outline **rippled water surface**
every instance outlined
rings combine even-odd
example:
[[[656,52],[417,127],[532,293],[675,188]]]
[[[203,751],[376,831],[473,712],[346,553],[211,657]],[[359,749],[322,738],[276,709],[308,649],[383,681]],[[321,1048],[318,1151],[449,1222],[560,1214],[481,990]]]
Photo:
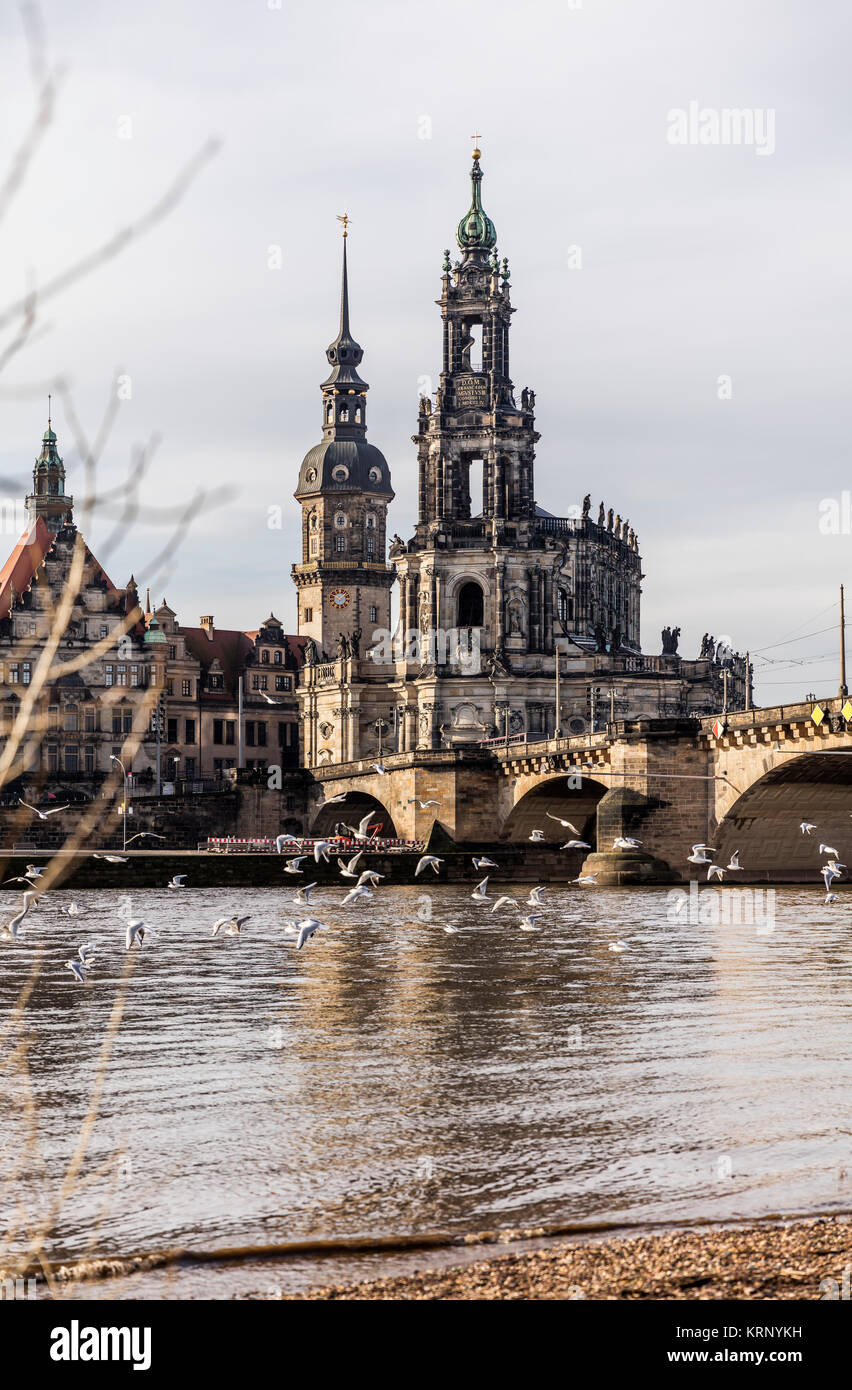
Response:
[[[578,1223],[723,1219],[852,1207],[850,978],[852,920],[844,900],[831,909],[817,889],[778,889],[774,931],[671,919],[667,890],[554,888],[545,895],[535,934],[518,931],[518,910],[475,906],[466,886],[384,887],[371,900],[343,909],[338,888],[318,891],[314,911],[331,925],[298,952],[284,930],[290,890],[140,892],[131,909],[158,928],[135,962],[84,1172],[107,1166],[61,1213],[50,1245],[56,1257],[132,1253],[181,1246],[205,1249],[328,1238]],[[41,972],[29,1004],[30,1066],[44,1166],[26,1172],[23,1190],[31,1215],[55,1192],[76,1141],[126,956],[115,895],[77,894],[88,915],[75,920],[61,912],[71,895],[55,892],[28,918],[19,944],[0,947],[0,1000],[5,1018],[42,946]],[[97,946],[90,985],[80,988],[62,965],[81,941]],[[240,938],[210,938],[215,917],[236,910],[252,914]],[[3,1103],[4,1158],[21,1139],[15,1093]],[[274,1282],[318,1283],[320,1265],[304,1259]],[[212,1290],[214,1275],[198,1270],[184,1276],[181,1293]],[[620,938],[630,950],[608,950]]]

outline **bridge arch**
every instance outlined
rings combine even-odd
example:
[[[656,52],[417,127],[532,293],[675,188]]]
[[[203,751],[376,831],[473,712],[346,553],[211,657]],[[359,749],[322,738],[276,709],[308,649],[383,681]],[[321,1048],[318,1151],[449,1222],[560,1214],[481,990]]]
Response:
[[[562,775],[540,779],[518,799],[503,824],[501,838],[516,841],[527,841],[533,829],[544,830],[546,842],[561,844],[573,836],[571,831],[558,824],[551,816],[570,821],[579,833],[577,837],[596,847],[596,817],[598,804],[608,791],[608,787],[584,775],[578,788],[576,776]]]
[[[736,800],[720,822],[711,840],[718,851],[713,860],[725,864],[733,851],[738,850],[745,877],[766,875],[791,882],[818,882],[819,869],[827,857],[817,851],[821,841],[838,850],[841,862],[852,864],[852,753],[827,751],[802,753],[785,758],[752,783]],[[810,834],[802,834],[800,824],[807,821],[818,827]],[[731,881],[740,877],[732,873]]]
[[[391,814],[378,798],[368,793],[360,791],[348,791],[344,802],[325,803],[320,807],[313,821],[310,832],[311,836],[328,836],[346,831],[338,832],[337,827],[342,825],[357,827],[360,821],[370,812],[374,812],[372,823],[382,826],[378,832],[383,838],[398,838],[393,818]]]

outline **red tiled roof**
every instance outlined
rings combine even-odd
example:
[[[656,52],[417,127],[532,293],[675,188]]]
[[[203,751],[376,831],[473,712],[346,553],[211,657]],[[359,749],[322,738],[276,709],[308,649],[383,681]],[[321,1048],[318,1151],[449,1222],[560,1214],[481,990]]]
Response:
[[[23,534],[0,572],[0,617],[8,616],[11,606],[11,590],[13,586],[19,596],[30,586],[37,570],[54,540],[53,534],[49,531],[43,519],[40,515],[33,526]]]

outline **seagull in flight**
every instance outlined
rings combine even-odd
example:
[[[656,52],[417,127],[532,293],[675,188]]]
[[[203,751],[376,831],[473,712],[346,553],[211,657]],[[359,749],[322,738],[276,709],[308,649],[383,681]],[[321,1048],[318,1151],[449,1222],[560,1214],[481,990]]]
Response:
[[[821,871],[827,892],[831,891],[831,885],[834,879],[841,876],[831,865],[826,864]]]
[[[515,899],[508,896],[500,896],[494,903],[491,909],[492,913],[496,911],[503,906],[510,904],[517,907],[517,902]]]
[[[716,852],[714,848],[703,845],[694,845],[692,848],[692,854],[687,857],[687,862],[693,863],[697,865],[709,865],[711,861],[704,852],[708,850],[712,853]]]
[[[533,925],[538,918],[533,915],[527,915],[520,920],[519,929],[523,931],[538,931],[541,930]]]
[[[185,885],[186,874],[181,874],[179,875],[174,875],[167,885],[168,889],[182,889]]]
[[[270,705],[277,706],[281,705],[283,701],[274,699],[266,692],[260,692],[263,696],[264,700]]]
[[[315,862],[319,863],[321,858],[327,863],[331,861],[329,852],[332,847],[332,842],[327,840],[318,840],[314,846],[314,854]]]
[[[70,905],[61,909],[65,914],[73,916],[85,915],[86,909],[80,905],[73,901]]]
[[[301,855],[288,859],[284,867],[284,872],[293,875],[299,875],[304,873],[298,866],[309,856],[305,855]]]
[[[544,841],[545,837],[543,831],[539,829],[533,829],[528,838],[533,842],[539,842]]]
[[[358,851],[346,864],[342,859],[338,860],[339,871],[343,877],[352,878],[359,877],[355,870],[356,866],[363,855],[363,851]]]
[[[375,894],[365,885],[357,885],[349,890],[343,899],[341,904],[344,906],[361,898],[372,898]]]
[[[574,836],[579,836],[580,833],[576,827],[570,821],[563,819],[548,812],[544,814],[549,818],[559,823],[562,827],[570,830]]]
[[[630,949],[628,943],[619,940],[610,943],[608,948],[611,952],[620,953]]]
[[[84,960],[77,960],[71,959],[66,962],[66,968],[73,973],[78,983],[85,984],[86,980],[87,970],[90,968]]]
[[[451,924],[445,924],[443,928],[444,932],[448,934],[458,934],[458,929],[455,925]]]
[[[167,837],[153,832],[138,832],[128,838],[127,842],[128,846],[134,840],[138,838],[154,838],[165,841]]]
[[[415,797],[410,799],[409,797],[408,804],[417,803],[421,809],[425,809],[433,805],[440,806],[441,802],[437,799],[422,800]]]
[[[331,805],[341,803],[347,799],[348,793],[341,793],[325,800],[324,805]]]
[[[707,879],[709,881],[714,877],[718,878],[720,882],[724,879],[725,870],[719,866],[711,863],[708,868]]]
[[[298,923],[298,934],[296,944],[296,949],[301,950],[305,944],[319,929],[328,930],[328,926],[313,918],[308,918]]]
[[[817,827],[816,824],[803,821],[800,825],[800,829],[803,835],[806,834],[810,835]]]
[[[112,863],[123,863],[127,862],[127,859],[116,854],[100,852],[94,852],[92,858],[99,859]]]
[[[387,775],[387,770],[380,762],[376,762],[370,765],[372,770],[373,768],[378,774],[383,775]]]
[[[739,862],[739,852],[737,849],[732,855],[729,863],[727,866],[727,871],[742,871],[742,867]]]
[[[486,876],[476,887],[471,896],[477,902],[482,903],[490,900],[487,894],[488,876]]]
[[[250,919],[250,914],[245,916],[228,918],[224,917],[216,920],[211,936],[215,937],[222,928],[225,935],[239,935],[243,924]]]
[[[838,896],[835,892],[828,891],[825,900],[825,905],[829,905],[838,901]]]
[[[836,859],[838,855],[838,850],[821,843],[819,846],[819,853],[831,855],[832,857]]]
[[[564,849],[590,849],[591,845],[587,842],[577,839],[571,839],[559,848]]]
[[[596,884],[599,870],[594,873],[589,875],[582,875],[571,882],[583,885]]]
[[[541,904],[543,894],[547,891],[546,886],[538,886],[531,889],[527,901],[528,906],[537,906]]]
[[[47,821],[50,816],[57,814],[70,808],[70,805],[66,805],[52,808],[46,811],[31,805],[19,798],[19,804],[34,812],[42,821]]]
[[[616,837],[613,843],[613,850],[630,850],[638,848],[642,843],[641,841],[630,837]]]
[[[415,870],[415,877],[419,875],[425,868],[431,866],[437,875],[440,871],[438,866],[444,862],[443,859],[430,855],[424,855],[419,860]]]
[[[378,883],[386,877],[374,870],[367,870],[362,872],[358,880],[357,887],[367,884],[373,887],[378,886]]]
[[[309,884],[299,887],[294,898],[290,900],[297,905],[310,905],[310,893],[317,885],[316,881]]]
[[[20,925],[30,909],[30,904],[25,901],[23,906],[18,913],[13,916],[8,923],[4,923],[0,928],[0,938],[13,941],[18,939],[20,931]],[[31,896],[25,893],[25,898]]]
[[[497,867],[495,862],[486,857],[474,857],[472,860],[475,870],[479,870],[483,867]]]
[[[132,948],[135,942],[140,949],[145,936],[150,929],[150,925],[141,919],[127,919],[125,939],[126,947],[128,951]]]
[[[295,836],[282,833],[275,837],[276,852],[279,854],[283,853],[285,848],[296,843]]]

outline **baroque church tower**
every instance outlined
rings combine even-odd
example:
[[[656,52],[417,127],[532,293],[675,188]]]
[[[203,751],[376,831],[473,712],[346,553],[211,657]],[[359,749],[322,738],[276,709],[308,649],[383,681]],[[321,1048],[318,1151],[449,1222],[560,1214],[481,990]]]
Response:
[[[48,427],[43,436],[41,453],[35,461],[33,472],[33,491],[26,499],[26,505],[31,525],[36,522],[39,517],[43,518],[49,532],[56,533],[65,525],[72,523],[73,497],[65,495],[65,470],[64,463],[58,452],[57,437],[52,428],[52,421],[49,414]]]
[[[340,330],[326,353],[332,371],[322,384],[323,439],[304,456],[295,496],[302,508],[302,563],[293,565],[292,573],[298,592],[298,633],[312,640],[319,660],[344,650],[355,637],[355,656],[361,641],[370,641],[375,630],[390,628],[390,591],[396,576],[386,561],[386,511],[393,496],[388,465],[382,452],[366,440],[366,394],[369,388],[357,371],[364,353],[350,330],[346,241],[348,218],[344,217]]]

